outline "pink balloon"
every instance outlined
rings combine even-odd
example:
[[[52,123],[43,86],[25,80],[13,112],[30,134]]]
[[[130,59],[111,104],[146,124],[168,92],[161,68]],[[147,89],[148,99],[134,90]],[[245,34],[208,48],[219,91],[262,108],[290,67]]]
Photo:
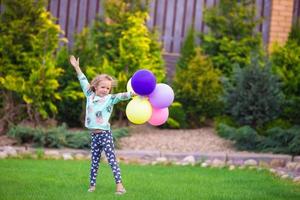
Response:
[[[154,108],[163,108],[167,107],[171,105],[174,99],[174,93],[172,89],[169,85],[162,83],[158,83],[160,84],[156,84],[156,86],[154,90],[149,96],[149,100],[151,104]]]
[[[151,117],[148,121],[148,123],[154,126],[158,126],[161,125],[167,121],[169,115],[169,111],[167,106],[166,108],[160,109],[153,108],[152,111],[152,115]]]

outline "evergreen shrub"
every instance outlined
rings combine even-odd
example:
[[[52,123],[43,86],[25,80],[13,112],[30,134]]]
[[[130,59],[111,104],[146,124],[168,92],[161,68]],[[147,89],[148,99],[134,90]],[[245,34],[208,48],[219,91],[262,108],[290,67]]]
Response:
[[[65,124],[61,125],[63,126],[53,127],[48,129],[41,127],[31,127],[20,125],[12,126],[8,131],[7,135],[16,139],[21,144],[30,144],[35,147],[59,148],[67,147],[74,148],[82,149],[86,149],[90,148],[90,132],[87,130],[78,131],[74,131],[68,130]],[[128,135],[128,128],[121,128],[119,129],[113,129],[112,132],[114,141],[117,142],[117,139]]]
[[[221,84],[221,73],[218,69],[214,69],[211,62],[209,58],[203,55],[200,48],[195,49],[195,55],[188,64],[187,68],[183,69],[177,69],[173,84],[176,95],[176,101],[180,102],[182,105],[186,114],[187,124],[191,127],[197,127],[207,119],[211,118],[219,114],[222,106],[219,98],[222,92],[223,88]]]
[[[237,67],[232,82],[227,85],[224,96],[225,110],[240,126],[248,125],[255,129],[263,127],[267,123],[279,117],[284,98],[281,90],[279,81],[277,76],[272,73],[270,63],[266,63],[259,60],[258,57],[253,57],[252,62],[246,67],[242,69]]]
[[[249,64],[251,60],[251,51],[256,50],[263,56],[261,34],[256,29],[257,26],[262,23],[261,19],[257,18],[254,2],[253,0],[242,0],[238,1],[222,0],[215,6],[204,11],[204,23],[208,26],[209,30],[208,33],[204,33],[200,35],[201,43],[201,47],[206,55],[209,55],[215,67],[221,70],[226,77],[230,77],[233,69],[233,64],[237,64],[242,68]]]

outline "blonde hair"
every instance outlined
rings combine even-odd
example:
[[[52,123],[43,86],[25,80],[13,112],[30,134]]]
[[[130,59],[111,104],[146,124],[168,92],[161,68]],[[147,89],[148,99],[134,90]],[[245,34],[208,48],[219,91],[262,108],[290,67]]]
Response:
[[[111,82],[111,87],[115,87],[117,85],[117,81],[111,76],[106,74],[100,74],[93,78],[90,84],[90,90],[94,92],[96,91],[96,88],[101,81],[107,80]]]

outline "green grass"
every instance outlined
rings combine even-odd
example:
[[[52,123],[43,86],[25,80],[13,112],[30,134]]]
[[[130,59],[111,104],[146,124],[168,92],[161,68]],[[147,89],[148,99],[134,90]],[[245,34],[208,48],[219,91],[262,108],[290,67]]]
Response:
[[[248,170],[242,170],[214,169],[186,166],[149,166],[127,165],[121,164],[121,168],[124,184],[127,190],[126,194],[122,196],[118,196],[114,195],[115,186],[109,166],[101,163],[100,170],[97,180],[97,190],[93,193],[87,193],[89,170],[89,161],[38,160],[30,160],[6,159],[0,161],[0,199],[3,200],[23,199],[21,200],[46,199],[73,199],[83,200],[90,199],[126,199],[137,200],[142,199],[161,200],[173,200],[177,199],[188,200],[195,199],[242,200],[271,200],[288,199],[286,200],[300,199],[300,185],[293,184],[291,181],[278,179],[266,171]]]

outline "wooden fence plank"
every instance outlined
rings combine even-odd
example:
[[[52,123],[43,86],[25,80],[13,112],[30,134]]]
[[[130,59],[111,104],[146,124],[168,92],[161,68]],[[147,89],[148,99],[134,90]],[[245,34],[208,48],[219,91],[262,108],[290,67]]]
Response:
[[[174,36],[174,40],[172,52],[174,52],[176,53],[180,52],[182,37],[181,33],[182,33],[183,26],[184,10],[184,5],[185,1],[177,1],[176,10],[176,19]]]
[[[96,11],[97,7],[96,9],[97,1],[99,0],[90,0],[89,4],[88,15],[88,25],[91,25],[96,17]]]
[[[69,1],[65,0],[61,0],[60,3],[60,7],[58,15],[59,17],[59,24],[64,31],[65,32],[66,32],[66,28],[67,12],[67,2]]]
[[[262,17],[264,12],[264,0],[256,0],[255,4],[256,6],[256,19],[258,19]],[[261,31],[262,29],[262,25],[258,25],[256,28],[257,31]]]
[[[293,15],[293,22],[295,22],[298,18],[299,20],[300,12],[300,1],[298,0],[294,0],[294,4]]]
[[[213,7],[215,4],[215,0],[204,0],[205,4],[204,2],[204,9],[208,9]],[[202,32],[207,33],[209,30],[208,26],[204,25],[206,24],[204,22],[202,25]]]
[[[203,8],[204,0],[197,0],[196,3],[195,21],[194,27],[196,32],[201,32],[201,29],[203,21]],[[200,41],[200,40],[197,36],[196,40],[199,45]]]
[[[86,15],[87,5],[87,1],[85,0],[80,0],[79,3],[79,12],[77,13],[78,17],[78,21],[77,32],[81,32],[84,26],[85,28],[86,24]]]
[[[272,4],[271,0],[264,0],[264,15],[263,17],[264,21],[262,27],[262,33],[263,41],[265,45],[266,48],[269,41],[270,22],[271,14],[271,8]]]
[[[53,16],[53,17],[57,18],[57,22],[58,20],[58,16],[57,12],[58,4],[58,0],[51,0],[50,5],[50,10]]]
[[[173,38],[172,31],[175,24],[174,25],[174,20],[173,20],[175,16],[174,17],[174,12],[175,0],[169,0],[167,5],[169,9],[168,10],[168,14],[167,12],[166,19],[165,34],[163,35],[164,39],[164,44],[163,42],[164,48],[164,52],[171,52],[171,43],[173,42]]]
[[[186,14],[184,26],[184,32],[183,36],[184,38],[187,34],[187,33],[189,30],[193,25],[194,9],[195,5],[193,4],[195,4],[194,0],[187,0],[186,9]]]
[[[155,11],[156,0],[152,0],[150,3],[149,8],[149,19],[147,21],[147,26],[151,29],[153,29],[154,25],[154,13],[155,15],[154,11]]]
[[[165,1],[167,0],[159,0],[158,2],[157,0],[156,13],[156,17],[154,19],[154,27],[156,27],[160,33],[163,33],[164,29],[163,31],[163,23],[164,15]],[[162,41],[163,39],[162,34],[160,38]]]
[[[69,41],[68,45],[70,48],[73,43],[74,37],[75,32],[76,34],[76,20],[77,12],[78,0],[71,0],[69,12],[69,21],[67,29],[67,37]]]
[[[160,39],[163,43],[164,51],[172,53],[177,53],[179,52],[185,37],[189,28],[193,25],[196,31],[201,32],[208,32],[208,27],[203,22],[203,10],[214,6],[220,2],[220,0],[153,0],[150,2],[149,15],[150,17],[146,23],[149,29],[157,27],[160,33]],[[100,15],[104,13],[103,0],[49,0],[48,8],[55,17],[59,18],[58,22],[66,33],[72,46],[75,31],[76,32],[80,32],[85,26],[89,26],[98,13]],[[271,5],[272,0],[256,0],[255,4],[257,9],[257,17],[262,16],[264,17],[263,24],[257,28],[262,33],[264,44],[267,44],[268,40]],[[294,0],[294,21],[300,14],[300,4],[298,0]],[[200,43],[199,38],[197,38],[197,42]],[[68,16],[66,16],[67,12],[68,9]]]

